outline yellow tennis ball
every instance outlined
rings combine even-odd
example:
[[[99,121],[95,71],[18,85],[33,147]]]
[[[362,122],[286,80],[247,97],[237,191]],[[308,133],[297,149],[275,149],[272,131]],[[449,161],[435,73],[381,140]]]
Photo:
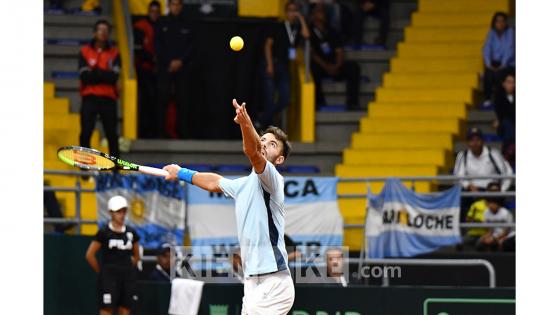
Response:
[[[239,51],[243,48],[244,44],[243,39],[239,36],[233,36],[230,41],[230,45],[231,49],[235,51]]]

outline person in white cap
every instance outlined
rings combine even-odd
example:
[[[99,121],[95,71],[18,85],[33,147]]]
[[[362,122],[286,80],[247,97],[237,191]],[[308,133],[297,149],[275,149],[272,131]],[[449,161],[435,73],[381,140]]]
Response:
[[[139,259],[139,236],[133,228],[125,225],[125,221],[128,205],[126,198],[117,195],[112,197],[108,202],[108,208],[111,218],[107,225],[101,226],[90,244],[86,254],[86,260],[92,268],[98,275],[98,299],[101,315],[113,314],[114,308],[118,307],[118,315],[129,315],[132,305],[137,298],[135,294],[136,274],[136,266]],[[103,263],[100,267],[95,255],[101,249]]]

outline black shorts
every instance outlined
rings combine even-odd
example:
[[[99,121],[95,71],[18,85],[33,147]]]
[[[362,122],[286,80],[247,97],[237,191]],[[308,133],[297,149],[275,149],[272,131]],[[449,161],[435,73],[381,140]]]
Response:
[[[131,266],[103,266],[98,277],[98,291],[97,291],[99,307],[102,308],[112,308],[120,306],[130,309],[137,300],[136,285],[136,270]]]

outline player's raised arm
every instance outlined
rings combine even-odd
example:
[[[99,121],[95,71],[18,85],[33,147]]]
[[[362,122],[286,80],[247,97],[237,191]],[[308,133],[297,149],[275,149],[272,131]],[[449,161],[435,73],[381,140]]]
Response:
[[[266,160],[262,152],[262,149],[260,137],[254,127],[245,106],[245,102],[240,106],[234,98],[232,102],[236,112],[236,116],[233,120],[240,125],[243,139],[243,149],[244,153],[249,159],[256,173],[260,174],[263,172],[266,165]]]
[[[175,164],[171,164],[164,167],[163,169],[169,172],[169,175],[164,178],[167,180],[182,180],[194,185],[205,190],[213,192],[223,192],[219,184],[220,181],[223,177],[220,175],[214,173],[198,172],[185,168],[181,168],[180,166]]]

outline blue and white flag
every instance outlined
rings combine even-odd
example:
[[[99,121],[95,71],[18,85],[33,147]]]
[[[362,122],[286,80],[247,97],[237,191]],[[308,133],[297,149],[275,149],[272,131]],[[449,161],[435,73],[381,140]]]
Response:
[[[388,179],[380,195],[370,195],[365,227],[366,239],[366,255],[370,258],[399,257],[409,257],[435,250],[440,247],[460,243],[461,239],[459,224],[460,208],[460,188],[459,184],[444,192],[431,194],[418,194],[408,189],[397,179]]]
[[[162,178],[140,174],[116,175],[105,173],[96,177],[96,191],[97,211],[99,224],[106,224],[111,218],[106,204],[112,196],[120,195],[126,198],[129,204],[126,224],[135,228],[140,237],[140,244],[147,248],[158,248],[163,243],[173,243],[177,245],[183,245],[186,212],[185,193],[184,187],[178,182],[167,181]]]
[[[337,179],[333,177],[285,177],[285,185],[284,189],[286,210],[285,223],[285,233],[299,245],[328,246],[342,246],[343,220],[338,207],[336,196],[336,185]],[[206,246],[211,247],[214,254],[221,252],[228,252],[238,246],[234,200],[227,198],[222,194],[208,192],[193,186],[188,186],[188,224],[191,241],[193,246]]]

